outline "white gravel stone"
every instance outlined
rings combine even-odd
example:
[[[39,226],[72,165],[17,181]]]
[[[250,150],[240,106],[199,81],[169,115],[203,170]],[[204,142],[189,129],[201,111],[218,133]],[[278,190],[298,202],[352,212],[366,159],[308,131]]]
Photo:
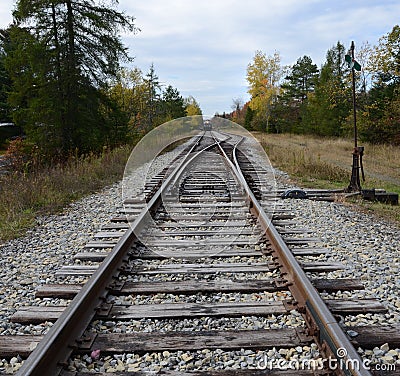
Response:
[[[2,271],[0,282],[0,335],[17,334],[44,334],[52,324],[22,326],[10,323],[9,318],[20,306],[46,304],[67,304],[66,300],[56,299],[41,302],[34,297],[35,289],[42,284],[58,281],[54,276],[55,271],[64,265],[73,264],[73,254],[82,251],[83,247],[116,212],[116,208],[122,205],[121,182],[78,201],[66,208],[62,214],[38,218],[36,227],[28,232],[26,236],[0,245],[0,267]],[[300,227],[306,227],[312,231],[311,237],[319,237],[324,245],[332,251],[329,255],[319,256],[318,260],[340,261],[346,265],[346,270],[327,273],[329,277],[359,278],[367,288],[361,292],[326,294],[325,297],[376,297],[388,308],[389,313],[385,315],[367,315],[347,316],[344,325],[398,324],[400,316],[400,286],[398,280],[400,269],[400,259],[399,248],[400,230],[397,226],[356,211],[350,205],[304,200],[283,200],[278,203],[293,212]],[[165,352],[157,354],[125,354],[121,357],[102,357],[95,361],[88,354],[70,361],[70,370],[103,372],[132,371],[158,372],[162,369],[176,370],[256,369],[267,361],[275,361],[279,359],[319,359],[317,348],[312,345],[291,349],[264,349],[257,352],[246,350],[228,352],[221,350],[205,350],[194,352]],[[125,322],[96,322],[92,324],[91,331],[103,329],[107,332],[128,333],[139,331],[197,330],[238,329],[261,329],[299,326],[303,324],[301,317],[293,311],[288,320],[284,317],[248,317],[228,320],[207,318],[180,320],[140,320]],[[376,363],[400,363],[400,350],[382,346],[371,351],[360,349],[361,354]],[[129,281],[177,281],[195,277],[199,280],[224,280],[224,275],[160,275],[125,277]],[[254,294],[221,294],[221,296],[201,297],[178,296],[178,302],[193,299],[203,301],[253,300]],[[128,298],[135,304],[158,303],[174,301],[176,297],[165,294],[156,294],[152,297],[142,296]],[[240,273],[234,276],[236,280],[266,279],[280,276],[278,270],[259,274]],[[162,154],[151,167],[151,177],[160,171],[177,153]],[[22,359],[0,361],[0,373],[14,373],[21,365]],[[275,169],[275,174],[279,187],[289,188],[288,175]],[[147,166],[143,166],[131,180],[137,184],[137,192],[140,193],[140,182],[146,177]],[[69,277],[61,281],[69,283],[83,283],[87,278]],[[265,180],[265,187],[272,186],[267,180],[269,174],[259,174]],[[254,152],[250,159],[258,163],[261,157]],[[262,300],[272,299],[264,292]],[[264,202],[265,207],[271,206],[271,202]]]
[[[47,322],[40,331],[38,326],[23,326],[11,323],[9,320],[12,314],[21,306],[35,305],[66,305],[67,301],[60,299],[50,299],[44,300],[36,299],[34,294],[38,286],[47,283],[83,283],[87,281],[88,277],[71,277],[60,279],[55,277],[55,272],[64,265],[73,265],[73,255],[84,250],[83,248],[103,226],[109,222],[110,218],[116,214],[117,208],[122,206],[122,181],[71,204],[60,215],[43,216],[36,219],[37,225],[23,237],[0,244],[0,267],[1,271],[0,286],[0,335],[21,334],[45,334],[52,324]],[[171,160],[177,156],[184,146],[182,145],[175,150],[158,156],[152,163],[143,165],[132,178],[132,182],[139,193],[147,173],[148,179],[161,171]]]

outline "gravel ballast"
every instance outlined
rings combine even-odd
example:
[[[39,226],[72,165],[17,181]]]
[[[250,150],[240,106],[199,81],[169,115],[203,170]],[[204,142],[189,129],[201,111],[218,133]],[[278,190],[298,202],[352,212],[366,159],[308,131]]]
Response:
[[[52,324],[25,326],[11,323],[9,318],[21,306],[47,304],[33,295],[38,286],[56,281],[55,273],[61,266],[73,264],[73,255],[82,251],[84,246],[110,219],[122,205],[122,186],[121,182],[71,204],[62,214],[38,218],[36,227],[28,232],[26,236],[0,245],[0,335],[21,334],[45,334]],[[399,324],[400,314],[400,254],[399,249],[400,229],[395,225],[359,212],[345,204],[304,200],[281,200],[281,204],[293,211],[300,227],[305,227],[313,231],[309,236],[321,238],[322,245],[333,251],[323,259],[341,262],[347,266],[345,270],[332,272],[331,276],[359,278],[367,289],[349,294],[337,293],[326,297],[358,296],[378,298],[389,310],[385,315],[367,315],[347,316],[344,325],[388,325]],[[210,351],[147,354],[140,356],[136,354],[125,354],[124,358],[110,357],[101,359],[100,370],[140,370],[157,371],[162,368],[178,370],[201,369],[257,369],[264,359],[287,358],[288,354],[318,359],[318,353],[315,348],[306,347],[295,349],[287,349],[288,353],[281,353],[276,349],[271,349],[269,354],[245,350],[236,352]],[[218,327],[268,328],[281,325],[277,319],[244,318],[223,323],[216,319],[206,323],[201,320],[190,320],[179,330],[201,330],[207,325]],[[377,363],[400,364],[400,350],[384,346],[371,350],[360,350],[361,355]],[[143,320],[126,326],[125,331],[132,331],[131,326],[152,330],[157,327],[171,329],[177,325],[174,321],[158,323]],[[158,157],[151,167],[152,176],[161,170],[178,152],[169,152]],[[13,373],[21,366],[21,359],[15,358],[8,361],[0,360],[0,372]],[[95,369],[91,357],[76,358],[75,369]],[[138,184],[138,194],[149,165],[139,169],[132,180]],[[290,187],[286,174],[276,170],[277,186],[286,188]],[[67,301],[50,299],[46,303],[64,305]],[[123,330],[120,325],[113,324],[108,331]],[[104,324],[98,321],[94,326]],[[83,282],[78,279],[71,282]]]

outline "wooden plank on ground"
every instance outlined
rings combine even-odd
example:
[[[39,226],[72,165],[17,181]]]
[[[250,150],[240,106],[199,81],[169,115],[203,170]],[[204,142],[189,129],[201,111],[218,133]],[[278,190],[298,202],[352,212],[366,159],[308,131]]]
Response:
[[[111,290],[111,293],[116,294],[154,294],[158,293],[173,294],[190,294],[200,292],[210,293],[211,292],[259,292],[266,291],[271,292],[285,289],[282,287],[278,288],[274,280],[270,279],[271,280],[229,281],[231,280],[221,281],[203,281],[200,283],[196,280],[175,281],[155,282],[126,282],[120,291],[115,290]]]
[[[133,205],[142,206],[146,204],[144,200],[142,199],[133,198],[129,198],[124,200],[124,204],[129,205]]]
[[[324,300],[331,311],[336,314],[348,315],[352,315],[370,313],[386,313],[387,309],[378,300],[374,299],[359,299],[354,301],[350,301],[345,299],[324,299]]]
[[[284,242],[289,245],[296,244],[294,245],[304,244],[315,243],[319,243],[322,241],[318,238],[292,238],[286,237],[288,238],[284,238]]]
[[[356,348],[358,347],[367,348],[371,349],[375,347],[379,347],[387,342],[391,348],[400,348],[400,325],[394,325],[392,326],[360,326],[346,327],[347,332],[350,330],[358,334],[350,340],[354,343]]]
[[[122,237],[125,233],[126,232],[118,231],[103,231],[96,233],[94,236],[94,238],[118,238]]]
[[[151,264],[147,265],[142,265],[129,269],[123,270],[123,273],[131,273],[152,275],[159,274],[204,274],[227,273],[244,273],[267,272],[274,268],[273,264],[269,263],[255,263],[251,264],[247,263],[222,263],[218,264],[166,264],[153,267]],[[87,266],[83,265],[74,265],[72,266],[64,266],[57,270],[55,274],[57,276],[74,276],[78,275],[83,276],[88,276],[93,274],[97,270],[98,266],[94,265]]]
[[[154,282],[126,282],[121,289],[110,289],[110,292],[115,295],[138,294],[155,294],[159,293],[170,294],[191,294],[199,292],[247,292],[265,291],[272,292],[286,290],[282,287],[277,287],[273,279],[265,279],[267,280],[243,281],[203,281],[200,285],[197,280],[176,281]],[[83,285],[75,284],[51,284],[41,286],[37,289],[35,297],[40,298],[50,298],[48,297],[67,299],[73,299],[76,294],[80,291]]]
[[[239,229],[224,229],[224,228],[217,230],[196,230],[190,231],[177,229],[173,231],[168,231],[160,230],[157,232],[147,234],[151,237],[180,236],[206,236],[237,235],[235,236],[242,235],[240,236],[249,235],[254,235],[259,236],[261,235],[260,230],[255,229],[250,227],[247,227],[242,229],[238,228]]]
[[[282,301],[273,301],[269,302],[236,302],[206,303],[182,303],[162,304],[146,305],[120,306],[114,305],[111,310],[110,314],[106,316],[108,319],[127,320],[145,318],[155,318],[159,319],[164,318],[201,317],[203,316],[218,317],[224,316],[226,317],[257,316],[267,316],[271,314],[285,314],[287,311]]]
[[[240,214],[244,216],[248,213],[248,208],[243,206],[236,206],[232,207],[230,206],[222,207],[218,205],[211,205],[207,207],[207,208],[211,214],[209,215],[220,214],[229,214],[233,213],[236,214]],[[158,211],[159,214],[166,215],[173,215],[171,216],[179,215],[183,215],[187,213],[192,214],[198,212],[204,212],[205,207],[201,205],[197,207],[183,208],[171,208],[167,205],[164,211]]]
[[[319,273],[345,269],[346,268],[342,263],[336,262],[303,262],[305,263],[300,263],[304,271],[309,272],[319,272]]]
[[[234,202],[225,203],[227,202],[204,203],[173,203],[173,202],[164,204],[166,205],[164,206],[169,209],[169,208],[188,209],[186,210],[192,209],[196,209],[196,208],[200,209],[209,208],[221,208],[242,207],[246,206],[246,205],[245,201],[239,202],[241,201],[236,201]]]
[[[98,334],[90,350],[97,349],[101,349],[101,353],[138,353],[170,351],[195,351],[207,348],[211,350],[218,349],[234,350],[247,349],[263,349],[271,347],[284,348],[297,346],[306,344],[312,342],[300,338],[295,329],[273,329],[269,330],[243,330],[221,331],[191,332],[186,332],[128,333]]]
[[[136,274],[152,274],[150,275],[159,274],[204,274],[227,273],[244,273],[265,272],[270,271],[272,267],[270,263],[221,263],[217,264],[166,264],[155,267],[148,265],[148,269],[145,269],[146,265],[142,265],[136,269]]]
[[[30,307],[21,307],[11,316],[10,321],[15,323],[30,324],[37,324],[42,323],[47,321],[52,322],[56,321],[60,316],[66,307],[64,306],[34,306]]]
[[[214,222],[208,222],[203,224],[187,222],[181,223],[183,222],[175,222],[171,221],[157,222],[157,227],[164,229],[170,228],[183,229],[187,230],[192,228],[196,229],[200,227],[203,228],[222,228],[235,227],[244,228],[245,226],[249,227],[249,223],[242,219],[234,220],[230,219],[226,221]]]
[[[36,347],[41,340],[42,340],[43,336],[27,335],[10,336],[2,335],[0,338],[0,358],[6,358],[15,357],[17,354],[24,358],[26,358]]]
[[[272,216],[272,221],[274,222],[276,220],[284,220],[291,219],[295,218],[295,215],[291,214],[275,214],[275,212]]]
[[[190,250],[192,249],[184,249],[180,251],[173,249],[170,250],[166,249],[163,250],[159,253],[154,252],[147,249],[142,251],[142,250],[137,253],[133,252],[133,257],[146,260],[163,259],[167,257],[181,258],[186,259],[194,257],[215,257],[222,258],[239,256],[250,257],[260,257],[264,254],[269,254],[272,252],[271,249],[264,249],[261,251],[257,251],[253,248],[234,248],[227,248],[213,249],[213,253],[211,255],[210,250],[206,249]]]
[[[183,303],[144,305],[122,306],[113,306],[110,315],[105,316],[110,319],[127,320],[145,318],[169,318],[192,317],[210,316],[217,317],[225,316],[234,317],[240,317],[244,315],[254,315],[267,316],[271,314],[285,314],[287,312],[282,301],[274,302],[252,302],[212,303],[208,304],[196,303]],[[54,322],[59,318],[66,307],[64,306],[35,306],[31,307],[22,307],[10,317],[11,322],[26,324],[39,324],[47,321]]]
[[[205,223],[216,220],[241,220],[245,219],[247,214],[236,214],[232,215],[228,212],[224,214],[211,214],[205,215],[207,214],[201,215],[198,214],[194,215],[179,215],[171,213],[171,215],[164,214],[160,214],[157,218],[164,219],[172,219],[176,221],[195,221]]]
[[[104,230],[110,230],[114,229],[115,230],[124,229],[128,229],[130,227],[128,223],[108,223],[101,228]]]
[[[115,241],[91,241],[87,243],[84,247],[85,248],[112,248],[117,244],[118,240],[118,239],[113,240]]]
[[[343,291],[364,290],[364,285],[360,283],[358,279],[313,279],[312,282],[315,288],[320,291],[332,292]]]
[[[104,260],[109,254],[109,252],[80,252],[76,254],[73,256],[74,260],[88,261],[95,262],[100,262]]]
[[[146,238],[146,245],[154,247],[163,247],[184,248],[196,246],[218,246],[245,245],[256,245],[260,243],[259,237],[251,237],[243,239],[236,237],[232,237],[228,238],[194,239],[191,240],[187,239],[181,240],[177,240],[173,239],[169,240],[162,240],[156,239]]]
[[[317,256],[323,254],[327,254],[331,252],[329,249],[325,248],[291,248],[292,253],[296,256]]]
[[[312,233],[312,231],[308,229],[302,228],[279,228],[278,231],[281,234],[308,234]]]
[[[64,266],[55,272],[56,277],[57,276],[77,276],[75,275],[82,276],[89,276],[91,275],[97,270],[98,266],[94,265],[95,266],[75,265],[71,266]]]
[[[290,226],[294,225],[298,225],[298,223],[294,221],[286,220],[273,220],[273,224],[278,227]],[[278,231],[279,233],[279,228]]]
[[[43,285],[38,287],[35,294],[35,298],[44,298],[55,297],[65,299],[73,299],[83,286],[80,284],[49,284]]]

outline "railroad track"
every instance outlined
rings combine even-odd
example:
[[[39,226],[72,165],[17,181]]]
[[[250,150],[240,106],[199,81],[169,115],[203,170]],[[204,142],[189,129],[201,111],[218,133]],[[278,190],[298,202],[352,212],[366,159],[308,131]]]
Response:
[[[363,289],[358,281],[350,279],[327,279],[326,273],[344,267],[337,263],[317,261],[327,250],[313,246],[319,239],[310,238],[306,229],[297,228],[291,214],[281,207],[272,189],[271,174],[266,168],[253,163],[246,155],[245,138],[224,133],[208,132],[202,136],[194,137],[170,168],[165,169],[147,184],[144,199],[133,197],[125,201],[122,213],[114,217],[75,258],[76,264],[63,267],[56,272],[62,283],[40,286],[36,297],[44,299],[67,299],[68,305],[23,307],[12,316],[11,321],[24,325],[55,322],[46,336],[0,336],[0,357],[27,357],[18,375],[85,375],[95,371],[109,374],[123,372],[138,375],[159,373],[167,375],[302,375],[329,374],[370,375],[370,371],[362,367],[363,362],[356,350],[358,346],[369,348],[387,343],[399,346],[399,335],[396,328],[364,327],[343,328],[338,321],[341,316],[360,313],[383,313],[387,310],[376,300],[323,299],[319,293]],[[75,276],[89,280],[84,284],[68,283]],[[295,365],[295,361],[301,370],[279,369]]]

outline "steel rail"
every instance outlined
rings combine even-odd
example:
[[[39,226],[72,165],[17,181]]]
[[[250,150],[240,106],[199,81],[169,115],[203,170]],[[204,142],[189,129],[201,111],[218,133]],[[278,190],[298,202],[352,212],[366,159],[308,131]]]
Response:
[[[138,216],[95,272],[63,312],[60,317],[25,361],[16,376],[51,376],[58,375],[67,363],[69,357],[80,341],[84,342],[89,339],[82,338],[83,333],[95,315],[101,304],[105,302],[107,293],[107,288],[118,273],[118,270],[127,259],[127,255],[132,243],[136,238],[136,234],[140,232],[149,216],[149,211],[157,206],[161,200],[162,194],[175,176],[181,170],[204,135],[204,132],[196,141],[186,155],[164,182]],[[202,149],[197,155],[215,145],[215,144]]]
[[[58,375],[76,346],[76,338],[80,337],[94,316],[99,306],[106,296],[106,287],[111,283],[119,268],[126,259],[126,255],[132,243],[140,231],[149,215],[149,211],[153,209],[160,203],[162,194],[171,183],[184,171],[185,167],[193,161],[203,152],[217,145],[226,159],[233,172],[235,177],[245,191],[251,210],[256,214],[270,239],[275,249],[279,250],[283,262],[294,285],[293,294],[297,301],[304,305],[308,313],[318,325],[320,332],[317,339],[318,343],[325,343],[329,352],[335,356],[338,349],[343,347],[347,352],[347,356],[342,359],[345,364],[363,364],[360,357],[309,280],[275,228],[271,223],[270,219],[254,196],[245,179],[238,163],[236,154],[237,148],[244,138],[240,139],[234,146],[233,152],[234,164],[227,156],[220,143],[227,140],[215,140],[214,144],[208,146],[193,155],[191,155],[201,138],[201,136],[171,174],[163,183],[133,223],[89,280],[80,291],[22,366],[16,375],[27,376]],[[368,376],[372,375],[366,370],[349,369],[342,372],[347,375]]]
[[[343,331],[319,294],[310,281],[292,253],[272,223],[271,218],[267,215],[249,187],[244,177],[237,159],[237,147],[245,139],[243,138],[234,145],[233,154],[234,163],[227,159],[237,177],[244,189],[250,202],[250,208],[257,216],[273,247],[278,252],[294,288],[290,289],[296,300],[304,307],[307,316],[313,319],[318,328],[318,333],[313,333],[316,341],[325,349],[325,353],[336,358],[333,369],[340,375],[367,376],[371,376],[370,372],[364,365],[363,361],[350,341]],[[344,357],[338,359],[338,349],[344,353]],[[223,154],[226,156],[225,152],[222,150]]]

